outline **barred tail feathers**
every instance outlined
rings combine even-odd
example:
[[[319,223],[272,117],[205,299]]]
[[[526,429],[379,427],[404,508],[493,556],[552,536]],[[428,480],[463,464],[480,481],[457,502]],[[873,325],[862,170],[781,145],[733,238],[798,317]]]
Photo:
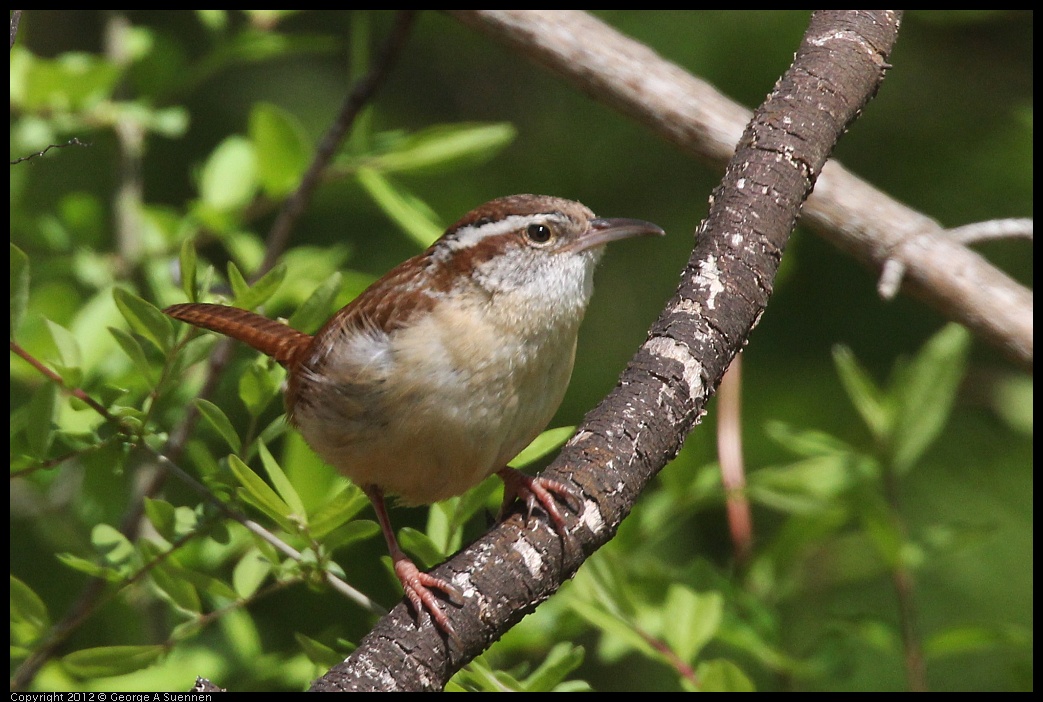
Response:
[[[273,358],[286,367],[310,344],[312,337],[277,321],[249,311],[229,306],[203,303],[185,303],[171,306],[163,310],[165,314],[187,323],[232,337]]]

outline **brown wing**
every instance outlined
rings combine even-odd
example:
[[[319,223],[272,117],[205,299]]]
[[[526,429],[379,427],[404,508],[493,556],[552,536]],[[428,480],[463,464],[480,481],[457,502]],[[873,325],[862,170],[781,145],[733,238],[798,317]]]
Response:
[[[249,311],[229,306],[200,303],[176,304],[165,309],[164,313],[176,319],[235,338],[266,354],[285,366],[289,366],[297,361],[298,356],[311,345],[312,337],[279,322]]]
[[[389,334],[408,323],[413,318],[430,310],[441,292],[431,279],[429,261],[431,254],[430,250],[402,263],[387,273],[334,315],[314,336],[313,347],[325,343],[355,329],[379,330]]]

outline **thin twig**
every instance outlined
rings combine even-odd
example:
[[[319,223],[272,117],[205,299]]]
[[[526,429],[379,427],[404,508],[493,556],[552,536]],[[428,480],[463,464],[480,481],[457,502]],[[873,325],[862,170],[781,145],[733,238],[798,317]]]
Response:
[[[119,438],[118,436],[113,436],[82,449],[76,450],[58,457],[46,460],[19,470],[14,470],[10,472],[9,479],[21,478],[36,472],[43,470],[48,470],[68,461],[85,456],[87,454],[104,448],[116,442]]]
[[[916,583],[910,568],[900,560],[892,565],[891,576],[897,599],[899,624],[902,641],[907,683],[911,692],[924,692],[928,690],[926,668],[923,646],[920,633],[919,616],[916,600]],[[883,478],[885,495],[890,507],[892,519],[903,540],[908,541],[908,528],[902,517],[898,477],[893,468],[889,467],[884,470]]]
[[[258,278],[272,268],[287,246],[293,226],[310,201],[327,167],[361,110],[371,99],[384,82],[395,62],[401,53],[416,15],[415,10],[401,10],[398,14],[392,31],[381,50],[370,72],[360,79],[346,97],[336,118],[322,138],[311,163],[295,192],[286,200],[268,235],[264,259],[255,274]]]
[[[104,418],[115,425],[119,425],[119,419],[112,415],[108,410],[80,388],[68,386],[59,374],[49,368],[13,340],[10,340],[10,350],[23,359],[39,372],[54,383],[65,392],[84,402]]]
[[[955,240],[965,244],[969,244],[998,239],[1015,238],[1024,238],[1031,241],[1033,237],[1033,218],[1007,218],[990,220],[964,225],[947,230],[947,235]]]
[[[718,455],[722,481],[726,494],[726,506],[729,527],[737,563],[746,564],[752,551],[753,527],[749,501],[745,491],[745,469],[742,451],[741,388],[742,368],[741,355],[737,355],[722,379],[717,396],[717,433]]]
[[[665,642],[652,636],[637,626],[633,626],[634,632],[639,636],[651,647],[662,655],[679,676],[687,680],[698,689],[702,684],[696,671]]]
[[[1008,218],[973,223],[946,230],[945,234],[951,241],[966,245],[983,241],[1010,238],[1024,238],[1031,241],[1033,237],[1033,218]],[[877,285],[878,293],[883,300],[893,299],[898,293],[907,269],[906,263],[899,254],[906,246],[900,246],[884,261]]]
[[[142,446],[146,451],[169,472],[175,475],[186,485],[230,519],[239,523],[252,533],[259,537],[293,560],[303,563],[303,557],[301,553],[258,523],[232,508],[218,498],[205,486],[196,480],[177,464],[161,453],[147,446]],[[367,596],[328,571],[324,571],[325,579],[333,588],[364,608],[376,614],[385,614],[386,610]]]
[[[26,161],[42,156],[52,149],[63,148],[70,146],[77,146],[88,147],[92,145],[91,142],[81,142],[78,138],[74,137],[64,144],[51,144],[42,150],[14,160],[10,161],[10,165],[14,165]]]

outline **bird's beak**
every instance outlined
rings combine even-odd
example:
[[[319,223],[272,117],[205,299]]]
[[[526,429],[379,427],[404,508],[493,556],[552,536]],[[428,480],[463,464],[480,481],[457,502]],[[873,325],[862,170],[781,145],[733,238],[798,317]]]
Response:
[[[601,246],[612,241],[639,236],[665,236],[664,230],[658,226],[643,220],[624,218],[595,218],[590,221],[588,229],[568,247],[569,251],[578,252]]]

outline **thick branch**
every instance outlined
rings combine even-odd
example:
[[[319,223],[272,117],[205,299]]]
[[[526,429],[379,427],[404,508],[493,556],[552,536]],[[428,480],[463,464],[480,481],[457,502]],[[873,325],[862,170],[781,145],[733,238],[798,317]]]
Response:
[[[618,109],[688,152],[722,165],[731,155],[750,112],[645,46],[581,11],[459,10],[450,13],[462,22],[491,36],[553,71],[595,99]],[[879,273],[888,258],[898,258],[906,267],[904,289],[932,305],[948,318],[961,323],[1026,369],[1031,369],[1033,354],[1033,295],[974,252],[947,237],[939,223],[898,202],[858,178],[834,161],[826,166],[804,210],[805,222],[817,233]]]
[[[800,208],[837,139],[876,90],[898,30],[896,13],[815,13],[793,65],[747,129],[719,187],[680,286],[614,390],[599,407],[592,411],[545,475],[574,485],[584,497],[582,511],[569,522],[570,549],[544,521],[527,530],[517,513],[433,572],[460,587],[465,604],[449,613],[460,642],[445,641],[424,616],[419,630],[405,604],[400,604],[363,639],[354,654],[313,685],[313,690],[439,690],[453,673],[554,592],[592,552],[609,540],[653,476],[675,455],[685,437],[703,415],[706,402],[765,307],[781,255]]]

